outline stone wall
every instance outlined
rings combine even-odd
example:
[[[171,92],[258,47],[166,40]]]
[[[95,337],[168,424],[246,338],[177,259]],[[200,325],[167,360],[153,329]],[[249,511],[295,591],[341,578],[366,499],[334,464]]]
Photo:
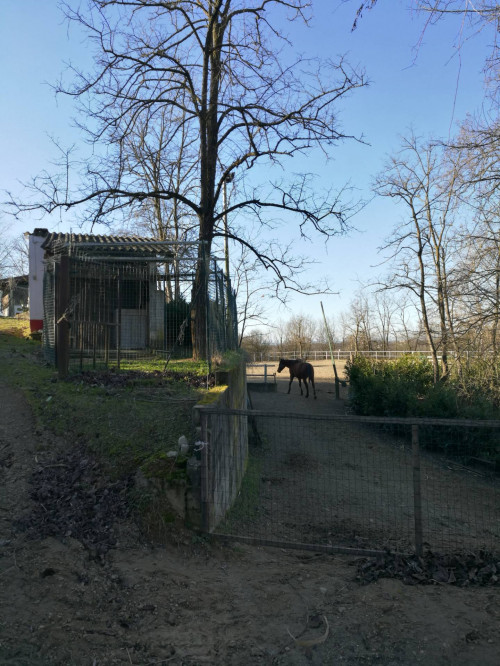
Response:
[[[223,415],[217,412],[221,409],[247,409],[246,368],[242,357],[239,364],[236,359],[231,370],[217,373],[217,383],[220,390],[207,393],[204,401],[193,408],[193,417],[197,430],[197,441],[189,442],[184,436],[179,439],[178,449],[165,452],[164,460],[157,461],[151,473],[146,475],[139,469],[136,475],[135,482],[136,489],[151,496],[152,505],[158,514],[183,520],[188,525],[211,532],[225,515],[237,496],[246,467],[248,452],[247,416]],[[172,471],[171,460],[180,461]],[[161,473],[163,461],[169,473]]]
[[[227,384],[227,389],[219,395],[217,401],[207,406],[197,406],[195,409],[200,426],[200,436],[202,443],[200,471],[202,526],[205,531],[213,532],[232,505],[238,494],[246,468],[248,457],[248,420],[246,415],[236,414],[224,414],[217,410],[246,410],[247,403],[246,368],[243,359],[239,365],[224,373],[218,373],[217,382]]]

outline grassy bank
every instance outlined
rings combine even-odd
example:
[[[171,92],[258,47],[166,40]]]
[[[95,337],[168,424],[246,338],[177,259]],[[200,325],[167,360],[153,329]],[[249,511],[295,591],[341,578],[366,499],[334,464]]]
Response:
[[[158,372],[157,368],[136,364],[122,372],[84,373],[63,381],[59,380],[53,368],[47,365],[42,358],[40,343],[30,339],[26,321],[11,319],[0,319],[0,376],[2,381],[24,393],[33,410],[39,426],[71,442],[84,444],[97,455],[110,474],[116,477],[132,473],[143,464],[150,470],[155,457],[162,458],[166,451],[177,447],[178,438],[183,434],[190,440],[194,434],[191,415],[193,405],[206,394],[206,365],[188,361],[171,361],[167,373]]]

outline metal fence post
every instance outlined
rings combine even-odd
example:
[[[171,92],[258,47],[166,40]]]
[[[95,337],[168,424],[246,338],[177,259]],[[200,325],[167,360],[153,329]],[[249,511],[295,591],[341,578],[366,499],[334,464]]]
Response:
[[[121,362],[122,329],[122,304],[121,306],[122,297],[121,290],[122,292],[121,277],[121,270],[119,267],[118,271],[117,288],[117,319],[116,338],[117,360],[117,369],[120,370]]]
[[[414,508],[415,547],[416,556],[423,557],[423,540],[422,517],[421,477],[420,462],[419,435],[419,429],[417,424],[412,425],[412,442],[413,464],[413,486]]]

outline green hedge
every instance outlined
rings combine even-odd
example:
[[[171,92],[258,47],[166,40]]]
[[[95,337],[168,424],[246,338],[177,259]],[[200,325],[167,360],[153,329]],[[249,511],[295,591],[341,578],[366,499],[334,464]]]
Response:
[[[495,381],[485,381],[484,364],[482,359],[478,361],[478,368],[470,364],[461,378],[452,375],[446,382],[433,383],[433,370],[431,362],[423,355],[407,355],[392,361],[375,361],[362,357],[356,357],[347,363],[345,371],[350,383],[350,404],[356,414],[368,416],[397,417],[457,418],[480,419],[500,419],[500,410],[495,398]],[[500,433],[499,429],[469,428],[459,428],[451,426],[421,428],[421,443],[425,448],[467,457],[479,457],[489,460],[496,460],[500,465]],[[490,363],[489,373],[495,374],[496,368]]]
[[[497,401],[498,396],[495,378],[496,367],[492,361],[488,367],[490,378],[486,378],[483,358],[467,366],[461,378],[452,373],[446,382],[433,383],[433,370],[431,362],[424,355],[405,355],[396,360],[384,361],[376,361],[358,356],[346,364],[346,374],[350,383],[350,402],[355,413],[363,415],[404,417],[412,416],[446,418],[500,419],[500,408]]]
[[[433,379],[432,366],[424,356],[406,355],[394,361],[375,361],[359,356],[348,362],[345,371],[350,383],[350,401],[355,413],[363,415],[382,416],[408,416],[418,412],[418,404],[428,393],[432,387]]]

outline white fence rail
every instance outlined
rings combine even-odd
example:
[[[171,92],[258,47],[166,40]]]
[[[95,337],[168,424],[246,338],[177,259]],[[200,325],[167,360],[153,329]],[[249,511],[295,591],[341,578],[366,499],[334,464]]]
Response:
[[[285,351],[248,352],[250,362],[254,362],[277,361],[281,358],[293,359],[302,358],[312,361],[325,360],[330,360],[332,356],[329,350],[312,350],[301,356],[300,351],[290,350],[283,350]],[[358,355],[372,358],[376,360],[389,359],[395,359],[408,354],[415,355],[419,355],[429,357],[429,352],[425,350],[387,350],[365,351],[343,350],[333,350],[333,360],[346,360]],[[467,351],[462,355],[468,358],[480,355],[480,352],[471,352]],[[451,359],[456,354],[452,351],[448,351],[448,355]]]
[[[264,364],[252,365],[251,363],[247,363],[246,367],[247,371],[247,381],[253,381],[257,380],[266,384],[269,383],[276,383],[276,367],[274,363],[270,364]]]

